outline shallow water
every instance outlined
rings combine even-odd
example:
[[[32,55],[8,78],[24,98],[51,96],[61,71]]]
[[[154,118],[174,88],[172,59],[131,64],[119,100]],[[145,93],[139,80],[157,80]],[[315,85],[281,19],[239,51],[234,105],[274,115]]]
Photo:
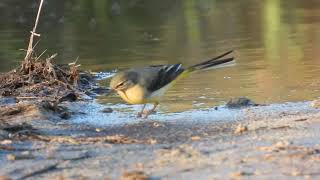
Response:
[[[222,1],[202,0],[170,1],[116,0],[108,1],[104,0],[94,1],[90,0],[74,1],[54,0],[56,1],[46,1],[38,32],[41,33],[41,40],[37,48],[37,55],[48,48],[47,55],[57,52],[59,55],[55,62],[66,63],[74,61],[78,56],[83,69],[89,69],[93,71],[109,71],[147,64],[162,64],[182,62],[187,66],[231,49],[235,49],[236,66],[215,70],[193,75],[189,78],[181,80],[176,86],[169,91],[163,101],[160,112],[175,112],[199,110],[222,104],[232,97],[246,96],[259,103],[278,103],[290,101],[301,101],[314,99],[320,97],[320,2],[316,0],[306,1],[302,0],[282,1],[274,0],[258,1],[254,0],[242,1]],[[0,22],[0,71],[4,72],[17,66],[25,53],[19,50],[27,47],[28,32],[32,27],[37,6],[37,1],[1,0],[0,5],[0,14],[2,18]],[[120,98],[114,97],[100,97],[99,102],[106,104],[125,106]],[[108,84],[108,80],[103,80],[102,84]]]
[[[152,120],[161,122],[186,123],[197,123],[224,122],[231,122],[241,120],[247,120],[251,118],[259,119],[270,118],[278,118],[284,115],[288,115],[305,114],[319,112],[319,110],[311,107],[309,102],[297,102],[295,103],[289,103],[275,104],[264,106],[260,106],[237,109],[232,109],[221,106],[208,108],[187,110],[183,112],[158,112],[155,114],[149,115],[147,119],[139,118],[136,117],[136,113],[140,110],[140,106],[136,105],[114,104],[109,104],[108,107],[113,109],[113,113],[103,113],[102,111],[106,106],[98,103],[75,103],[71,106],[73,111],[82,113],[76,115],[71,119],[75,123],[83,123],[98,126],[115,126],[127,124],[146,122]]]

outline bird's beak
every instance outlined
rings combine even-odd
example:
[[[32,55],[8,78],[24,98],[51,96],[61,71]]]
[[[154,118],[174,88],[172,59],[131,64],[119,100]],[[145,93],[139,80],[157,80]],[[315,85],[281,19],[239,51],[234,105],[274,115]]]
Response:
[[[106,96],[112,95],[112,94],[116,93],[116,90],[111,88],[110,87],[109,92],[106,93]]]

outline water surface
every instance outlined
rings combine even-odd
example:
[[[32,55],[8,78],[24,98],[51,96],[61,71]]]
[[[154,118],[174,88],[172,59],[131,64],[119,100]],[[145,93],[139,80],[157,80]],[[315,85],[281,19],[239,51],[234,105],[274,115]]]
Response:
[[[162,1],[150,0],[87,0],[71,1],[56,0],[46,1],[40,21],[38,33],[41,33],[41,40],[37,48],[37,55],[47,49],[47,55],[58,52],[57,63],[66,63],[74,61],[78,56],[83,69],[95,71],[109,71],[150,64],[164,64],[181,62],[187,66],[234,48],[237,64],[232,67],[192,75],[190,78],[184,79],[168,92],[161,107],[162,112],[175,112],[206,108],[215,105],[222,104],[232,97],[246,96],[260,103],[278,103],[290,101],[301,101],[314,99],[320,97],[320,2],[316,0],[293,0],[289,1],[267,0],[263,1],[253,0],[240,1],[192,0],[166,0]],[[1,0],[0,5],[0,71],[4,72],[16,67],[24,56],[24,51],[19,50],[27,47],[28,36],[33,24],[37,7],[37,1]],[[122,100],[117,97],[100,97],[99,103],[123,104]],[[102,84],[109,84],[106,79]]]

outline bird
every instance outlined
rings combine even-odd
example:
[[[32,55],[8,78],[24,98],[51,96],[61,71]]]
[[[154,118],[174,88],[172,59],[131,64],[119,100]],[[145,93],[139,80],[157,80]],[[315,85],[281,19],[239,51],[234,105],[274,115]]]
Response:
[[[125,101],[130,104],[143,104],[142,110],[137,114],[138,117],[142,117],[147,118],[149,114],[154,113],[161,100],[162,96],[180,79],[186,77],[192,73],[209,69],[214,68],[219,65],[224,65],[227,63],[234,62],[234,57],[225,57],[230,54],[234,51],[232,50],[215,57],[200,63],[184,68],[181,63],[166,65],[150,65],[150,66],[134,68],[119,72],[114,75],[111,79],[109,87],[111,92],[115,92]],[[149,110],[145,110],[146,104],[152,103],[153,107]]]

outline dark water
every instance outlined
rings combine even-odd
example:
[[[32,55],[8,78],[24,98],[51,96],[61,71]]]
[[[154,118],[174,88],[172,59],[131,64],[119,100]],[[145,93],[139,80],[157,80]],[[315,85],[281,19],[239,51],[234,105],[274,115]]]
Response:
[[[183,63],[189,65],[234,48],[237,62],[235,66],[194,75],[181,81],[172,89],[168,93],[164,100],[163,111],[177,111],[196,108],[200,108],[222,103],[232,97],[247,96],[258,102],[269,103],[310,100],[320,96],[320,0],[292,0],[288,1],[270,0],[245,0],[241,1],[221,0],[164,0],[160,1],[152,0],[73,0],[68,1],[60,0],[47,0],[41,17],[38,31],[41,35],[41,40],[37,48],[38,55],[47,48],[47,55],[57,52],[59,55],[55,62],[66,63],[73,61],[78,57],[83,69],[89,69],[93,71],[108,71],[149,64]],[[19,50],[27,47],[29,32],[32,28],[38,1],[34,0],[0,0],[0,71],[4,72],[17,66],[24,56],[24,52]],[[103,97],[100,101],[122,103],[121,99]]]

